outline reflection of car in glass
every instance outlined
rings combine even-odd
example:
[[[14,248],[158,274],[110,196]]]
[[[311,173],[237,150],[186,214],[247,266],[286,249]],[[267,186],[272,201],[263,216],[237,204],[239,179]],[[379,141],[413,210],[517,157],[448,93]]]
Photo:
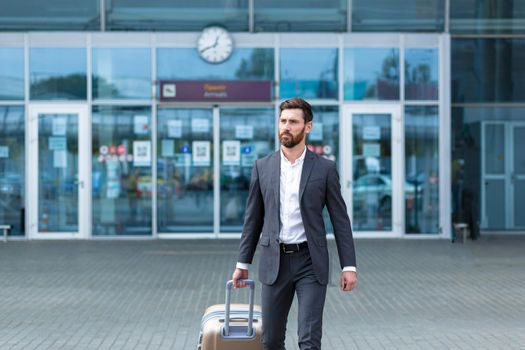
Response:
[[[391,212],[392,181],[391,178],[388,174],[367,174],[358,178],[353,185],[353,196],[354,210],[365,210],[370,203],[366,202],[368,198],[372,198],[377,206],[380,213],[381,212]],[[404,186],[406,204],[412,206],[416,187],[412,184],[406,181]],[[419,195],[423,189],[420,186],[417,190]]]
[[[152,187],[151,176],[141,176],[137,178],[136,189],[137,196],[141,197],[142,196],[151,196],[152,192]]]
[[[151,176],[140,176],[137,180],[136,189],[136,193],[138,197],[150,197],[152,194],[152,188]],[[166,179],[159,178],[157,181],[157,194],[158,198],[168,198],[173,195],[175,189],[174,182],[164,180]]]

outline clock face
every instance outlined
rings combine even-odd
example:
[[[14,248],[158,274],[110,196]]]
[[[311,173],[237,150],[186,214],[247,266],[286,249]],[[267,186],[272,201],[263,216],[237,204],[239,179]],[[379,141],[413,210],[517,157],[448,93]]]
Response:
[[[211,63],[221,63],[228,59],[233,50],[233,41],[230,35],[224,28],[213,26],[204,29],[197,43],[197,48],[200,55],[203,59]]]

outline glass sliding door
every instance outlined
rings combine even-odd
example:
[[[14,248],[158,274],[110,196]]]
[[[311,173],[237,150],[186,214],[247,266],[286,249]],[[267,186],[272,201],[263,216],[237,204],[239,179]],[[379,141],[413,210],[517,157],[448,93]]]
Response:
[[[346,106],[342,121],[345,135],[352,135],[343,140],[343,153],[342,166],[343,190],[346,195],[347,204],[350,209],[353,229],[356,233],[363,232],[384,236],[402,234],[402,222],[403,188],[401,167],[402,161],[402,149],[400,111],[398,106]]]
[[[254,161],[271,153],[275,150],[275,110],[271,108],[246,109],[242,108],[221,108],[220,113],[220,139],[221,145],[220,160],[220,233],[240,233],[242,228],[252,169]]]
[[[24,106],[0,106],[0,222],[6,225],[10,225],[9,236],[21,236],[25,235],[25,177],[26,173],[25,164],[26,159],[25,138],[25,127]]]
[[[481,135],[482,143],[482,183],[481,187],[482,207],[482,213],[481,228],[489,230],[525,230],[525,220],[521,214],[525,201],[525,154],[523,150],[525,146],[525,123],[519,122],[483,122]]]
[[[88,151],[89,133],[84,131],[88,129],[88,119],[87,106],[45,106],[31,105],[29,111],[30,119],[29,182],[31,187],[29,204],[30,222],[30,238],[86,238],[88,234],[88,215],[87,211],[89,198],[88,176],[89,168]]]
[[[212,108],[202,109],[178,108],[160,108],[157,113],[157,220],[159,233],[213,233],[214,208],[213,175],[213,150],[214,146],[213,137],[213,112]]]
[[[152,170],[151,119],[151,107],[140,107],[94,106],[92,116],[92,152],[91,156],[92,172],[92,195],[93,207],[92,214],[93,236],[148,236],[152,234],[152,189],[153,185]]]
[[[438,106],[406,106],[404,119],[405,161],[405,176],[406,180],[404,185],[405,203],[405,225],[406,233],[421,234],[438,234],[440,225],[439,220],[439,123]]]

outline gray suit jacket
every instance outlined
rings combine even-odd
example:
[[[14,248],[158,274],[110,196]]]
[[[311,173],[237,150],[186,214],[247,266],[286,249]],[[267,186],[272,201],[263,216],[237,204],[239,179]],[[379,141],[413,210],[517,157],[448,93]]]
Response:
[[[322,214],[323,208],[327,206],[334,231],[341,267],[348,266],[356,266],[356,260],[351,226],[344,201],[341,195],[340,184],[335,162],[326,159],[307,150],[303,165],[299,191],[300,209],[314,270],[319,283],[326,285],[328,281],[329,260],[328,255],[326,233]],[[251,264],[258,242],[260,246],[259,278],[262,283],[270,285],[276,281],[279,270],[280,253],[279,248],[279,235],[281,226],[280,217],[280,150],[272,154],[256,161],[253,167],[244,223],[240,244],[239,262]]]

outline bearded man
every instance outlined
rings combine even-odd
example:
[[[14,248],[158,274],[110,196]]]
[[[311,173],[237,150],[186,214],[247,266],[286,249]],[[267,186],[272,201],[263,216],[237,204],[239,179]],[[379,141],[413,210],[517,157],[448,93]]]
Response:
[[[351,225],[341,193],[339,178],[335,163],[309,151],[306,147],[306,136],[312,129],[313,114],[310,104],[301,98],[292,98],[281,103],[279,121],[280,150],[264,158],[256,160],[253,167],[237,265],[232,277],[234,287],[239,288],[247,286],[243,280],[248,278],[248,271],[253,259],[256,248],[260,247],[259,279],[262,284],[262,339],[264,350],[285,350],[286,324],[290,308],[296,294],[298,299],[298,345],[301,350],[321,348],[322,320],[328,281],[329,260],[325,227],[322,213],[326,205],[333,226],[341,267],[340,287],[344,291],[350,291],[355,288],[357,282],[355,253]]]

